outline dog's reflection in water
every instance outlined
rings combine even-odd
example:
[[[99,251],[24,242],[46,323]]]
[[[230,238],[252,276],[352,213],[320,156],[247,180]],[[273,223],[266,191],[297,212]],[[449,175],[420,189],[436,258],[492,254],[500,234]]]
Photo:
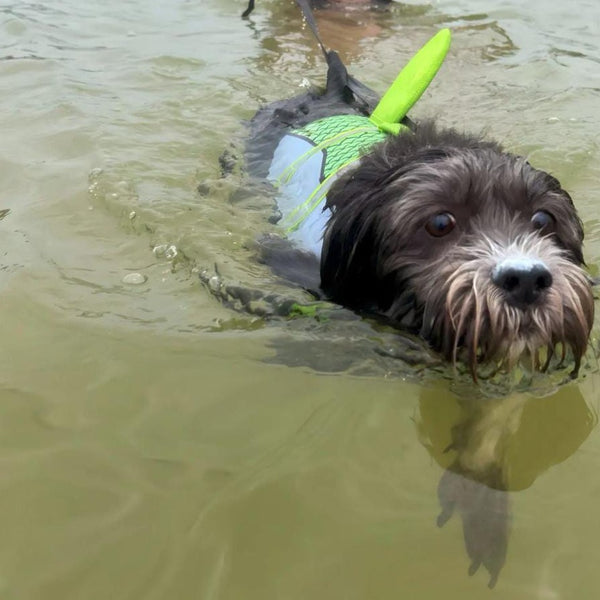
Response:
[[[588,436],[597,420],[576,385],[560,387],[551,397],[535,398],[520,394],[498,399],[455,400],[434,390],[424,390],[420,399],[419,435],[423,443],[437,462],[445,469],[438,486],[438,495],[441,508],[437,523],[441,528],[453,515],[461,517],[466,551],[470,561],[468,572],[472,576],[482,564],[489,573],[489,587],[494,587],[507,557],[511,521],[510,494],[530,487],[541,473],[571,456]]]

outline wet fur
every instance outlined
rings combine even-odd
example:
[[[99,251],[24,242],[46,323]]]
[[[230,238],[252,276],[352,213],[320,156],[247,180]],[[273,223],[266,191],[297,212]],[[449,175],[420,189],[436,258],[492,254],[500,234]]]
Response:
[[[498,144],[448,130],[439,130],[431,123],[420,124],[415,133],[391,137],[362,158],[358,166],[340,178],[328,193],[327,207],[333,211],[324,235],[320,273],[322,290],[329,299],[354,309],[381,314],[401,328],[418,332],[450,361],[465,360],[476,378],[478,364],[494,361],[511,365],[524,353],[530,356],[533,368],[545,368],[558,343],[563,354],[571,347],[577,373],[592,325],[594,309],[590,283],[585,271],[582,252],[583,228],[572,201],[554,177],[531,166],[524,158],[506,153]],[[538,302],[522,309],[507,303],[503,291],[491,282],[491,273],[497,261],[512,252],[532,254],[544,262],[552,273],[553,283]],[[457,226],[447,236],[436,238],[426,232],[425,223],[430,216],[447,211],[455,215]],[[553,229],[542,233],[532,228],[531,217],[538,210],[548,211],[556,220]]]

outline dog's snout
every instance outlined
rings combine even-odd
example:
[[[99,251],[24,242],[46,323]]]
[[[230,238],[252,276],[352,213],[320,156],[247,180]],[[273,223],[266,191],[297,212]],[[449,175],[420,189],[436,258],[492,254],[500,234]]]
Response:
[[[492,274],[492,282],[505,292],[509,302],[516,305],[529,305],[536,301],[544,290],[548,289],[552,284],[553,280],[550,271],[542,262],[524,261],[504,261],[495,268]]]

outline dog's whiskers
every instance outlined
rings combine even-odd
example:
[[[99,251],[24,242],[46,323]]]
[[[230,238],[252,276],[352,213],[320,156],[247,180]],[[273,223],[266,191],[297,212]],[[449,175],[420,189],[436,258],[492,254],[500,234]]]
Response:
[[[466,354],[464,358],[475,381],[479,365],[484,362],[494,361],[508,369],[512,368],[523,354],[528,354],[531,370],[546,371],[549,367],[557,345],[561,344],[561,362],[565,360],[567,348],[571,348],[575,361],[574,373],[578,370],[585,345],[580,342],[588,337],[593,310],[584,272],[566,261],[559,250],[545,246],[543,241],[527,235],[509,245],[511,249],[516,246],[525,252],[528,242],[552,264],[556,262],[558,275],[554,286],[547,290],[544,306],[518,307],[507,303],[501,290],[488,284],[488,277],[483,274],[489,271],[493,255],[504,254],[500,246],[489,237],[484,237],[482,245],[469,247],[469,252],[477,258],[464,262],[451,272],[446,280],[444,332],[439,332],[438,337],[451,336],[451,349],[445,353],[455,366],[460,359],[460,351],[463,347]],[[437,294],[431,292],[428,302],[437,301]],[[562,266],[567,267],[565,276],[560,275]],[[567,336],[565,324],[569,332]]]

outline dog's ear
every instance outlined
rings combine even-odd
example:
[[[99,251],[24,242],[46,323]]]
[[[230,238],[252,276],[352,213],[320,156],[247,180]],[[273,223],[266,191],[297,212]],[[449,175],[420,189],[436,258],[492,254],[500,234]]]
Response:
[[[350,307],[385,312],[394,300],[394,272],[388,272],[388,265],[390,206],[403,194],[400,186],[392,187],[388,184],[407,166],[400,161],[400,166],[396,168],[389,161],[388,143],[378,146],[376,151],[361,158],[359,167],[344,174],[334,183],[328,192],[325,209],[332,212],[325,230],[321,259],[321,287],[332,300]]]
[[[572,198],[562,187],[560,183],[555,177],[544,171],[536,169],[526,162],[526,166],[530,169],[533,176],[531,180],[529,192],[530,198],[539,208],[546,210],[552,215],[555,221],[555,237],[557,244],[567,251],[572,261],[581,265],[585,265],[582,248],[584,236],[583,223],[578,215]]]
[[[374,303],[374,290],[376,279],[375,235],[373,217],[362,211],[357,214],[349,214],[349,211],[334,207],[324,238],[321,260],[321,284],[326,294],[335,301],[342,302],[351,307],[367,308]]]
[[[558,242],[566,249],[575,263],[581,265],[585,265],[583,254],[583,246],[584,233],[583,224],[577,213],[573,202],[569,194],[561,188],[559,193],[554,194],[554,198],[550,201],[550,207],[557,221],[557,226],[556,230],[558,238]]]
[[[395,287],[390,279],[395,277],[394,272],[387,273],[385,256],[387,247],[386,238],[387,227],[385,206],[388,201],[387,195],[378,191],[376,174],[368,168],[361,168],[359,172],[347,175],[334,184],[328,195],[326,208],[332,212],[324,234],[321,258],[321,287],[329,298],[350,307],[385,312],[392,302]]]

